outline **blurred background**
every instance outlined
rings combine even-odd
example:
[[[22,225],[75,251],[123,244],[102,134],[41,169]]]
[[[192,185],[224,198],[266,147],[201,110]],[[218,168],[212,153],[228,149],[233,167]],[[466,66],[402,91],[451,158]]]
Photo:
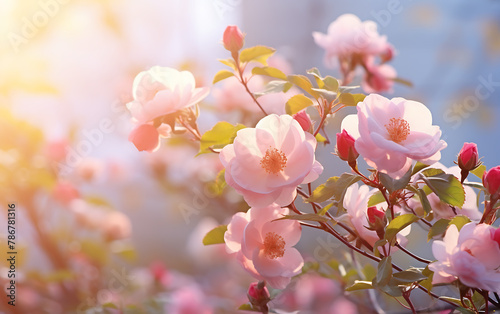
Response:
[[[497,122],[500,111],[500,2],[492,0],[464,1],[352,1],[174,0],[163,1],[105,0],[1,0],[0,5],[0,199],[5,210],[0,218],[2,281],[7,284],[6,240],[7,204],[16,203],[17,301],[21,305],[14,310],[2,301],[0,308],[3,312],[34,313],[63,313],[99,307],[112,311],[118,308],[141,312],[176,313],[184,299],[198,300],[199,306],[229,313],[246,300],[246,289],[252,280],[219,246],[202,247],[201,240],[207,231],[226,221],[235,212],[246,209],[240,197],[229,189],[216,196],[211,190],[214,179],[221,168],[217,156],[205,155],[193,159],[199,149],[189,140],[170,140],[156,153],[139,152],[126,138],[133,126],[124,104],[131,100],[132,81],[136,74],[155,65],[192,70],[199,86],[210,86],[214,74],[224,66],[216,60],[230,57],[221,45],[222,33],[227,25],[237,24],[246,34],[246,47],[261,44],[276,48],[280,64],[298,75],[317,66],[323,75],[339,76],[339,71],[324,67],[322,49],[313,42],[312,31],[326,32],[329,24],[343,13],[353,13],[363,20],[372,20],[398,51],[391,64],[401,77],[412,82],[413,87],[395,84],[394,92],[384,96],[418,100],[430,108],[448,146],[442,153],[442,163],[451,166],[464,142],[476,142],[487,169],[500,164],[500,126]],[[324,236],[307,230],[299,248],[313,260],[343,255],[340,245],[328,242]],[[215,97],[210,96],[204,102],[199,122],[201,131],[209,130],[220,118],[235,118],[227,113],[220,114]],[[327,169],[318,182],[348,169],[338,159],[332,157],[333,146],[318,147],[318,158]],[[341,118],[355,111],[350,107],[331,120],[327,129],[332,138],[339,129]],[[340,297],[338,303],[351,311],[364,308]],[[298,289],[291,291],[288,303],[304,304],[312,300],[295,301]]]

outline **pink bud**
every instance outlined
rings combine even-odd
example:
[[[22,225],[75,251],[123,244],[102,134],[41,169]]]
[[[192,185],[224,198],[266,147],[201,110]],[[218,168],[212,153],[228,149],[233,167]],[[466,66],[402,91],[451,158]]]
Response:
[[[243,47],[244,43],[244,39],[245,35],[242,33],[238,27],[233,25],[234,26],[227,26],[227,27],[224,32],[223,37],[223,42],[225,49],[232,52],[236,52],[238,51]]]
[[[478,160],[479,160],[477,145],[474,143],[469,143],[465,142],[459,154],[458,159],[458,164],[461,169],[467,171],[473,170],[479,166]]]
[[[368,219],[370,223],[375,224],[377,220],[377,217],[381,220],[383,221],[385,217],[385,212],[380,210],[375,206],[372,206],[367,209],[367,211]]]
[[[393,58],[394,54],[394,48],[392,45],[388,44],[384,52],[380,55],[381,61],[383,63],[390,61]]]
[[[267,304],[267,303],[270,299],[270,294],[266,286],[263,286],[263,287],[259,289],[259,284],[258,282],[254,282],[250,284],[247,294],[249,299],[252,304],[259,305]]]
[[[345,161],[353,162],[357,159],[359,155],[355,148],[355,141],[353,137],[346,132],[345,128],[341,133],[337,133],[337,154],[339,158]]]
[[[498,199],[498,196],[500,196],[500,166],[496,166],[483,174],[483,178],[482,179],[484,187],[486,188],[489,193],[490,194]]]
[[[157,129],[153,125],[147,124],[142,124],[132,131],[129,136],[128,140],[134,144],[139,151],[146,151],[151,152],[159,147],[159,133]]]
[[[497,228],[492,234],[492,236],[493,240],[497,242],[499,245],[500,247],[500,228]]]
[[[305,110],[303,110],[293,115],[293,118],[300,124],[302,128],[305,132],[311,132],[312,122],[309,115],[307,114]]]

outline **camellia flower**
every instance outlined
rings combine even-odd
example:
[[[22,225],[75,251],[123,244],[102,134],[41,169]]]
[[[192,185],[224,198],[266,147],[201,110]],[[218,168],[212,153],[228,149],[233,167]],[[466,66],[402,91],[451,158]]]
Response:
[[[325,64],[330,67],[335,66],[337,57],[342,61],[349,58],[356,57],[361,58],[365,56],[373,56],[380,55],[384,56],[384,61],[387,61],[388,56],[392,56],[393,50],[392,46],[387,41],[387,37],[378,34],[376,22],[370,21],[366,21],[362,22],[358,17],[352,14],[344,14],[339,17],[329,25],[327,34],[323,34],[315,31],[313,35],[315,42],[326,51],[325,58]]]
[[[458,279],[464,284],[470,287],[500,293],[500,272],[498,269],[500,266],[500,248],[495,236],[498,229],[486,224],[477,224],[472,222],[463,226],[459,233],[456,226],[452,224],[448,228],[442,241],[434,241],[432,247],[432,252],[437,261],[428,265],[430,270],[434,271],[432,284],[446,283],[450,283]]]
[[[316,140],[312,134],[303,131],[299,123],[288,115],[277,115],[273,114],[262,118],[254,128],[246,128],[238,131],[233,144],[225,145],[220,154],[220,159],[225,169],[225,181],[242,194],[246,202],[251,206],[263,207],[275,203],[281,206],[285,206],[291,203],[296,197],[296,188],[299,184],[312,182],[317,178],[324,168],[315,159]]]
[[[441,156],[440,150],[444,149],[447,145],[444,141],[440,140],[441,132],[439,127],[432,125],[432,119],[431,112],[421,103],[400,98],[394,98],[390,100],[377,94],[370,94],[361,102],[357,106],[358,115],[349,115],[343,120],[341,128],[346,130],[356,139],[355,148],[361,154],[369,165],[396,178],[404,174],[410,167],[413,160],[420,161],[426,164],[431,164],[437,162]]]
[[[287,208],[281,208],[275,204],[265,207],[251,207],[247,213],[237,213],[233,217],[224,236],[226,247],[228,253],[236,253],[236,257],[242,267],[258,280],[266,280],[273,288],[284,289],[288,284],[292,277],[300,273],[304,262],[298,250],[292,247],[299,241],[301,234],[301,227],[299,222],[295,220],[275,220],[289,213]]]
[[[166,67],[155,66],[147,71],[140,72],[133,81],[133,101],[128,103],[127,107],[131,113],[135,122],[142,124],[150,122],[156,118],[169,114],[194,105],[199,102],[208,95],[209,91],[208,87],[195,88],[195,80],[193,74],[187,71],[179,71],[175,69]]]

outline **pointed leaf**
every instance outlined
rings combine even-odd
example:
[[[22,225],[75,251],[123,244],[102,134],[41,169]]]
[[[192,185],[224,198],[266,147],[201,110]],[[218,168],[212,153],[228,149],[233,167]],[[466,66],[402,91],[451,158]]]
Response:
[[[410,169],[399,179],[394,179],[387,174],[380,172],[378,174],[380,182],[384,185],[390,193],[394,192],[395,191],[400,190],[405,188],[409,182],[411,178],[411,169]]]
[[[391,243],[394,237],[402,230],[411,224],[419,220],[420,219],[416,216],[412,214],[404,214],[397,217],[390,222],[386,229],[385,238],[386,239]]]
[[[413,175],[426,168],[429,167],[429,166],[423,163],[419,162],[417,162],[413,168],[411,175],[413,176]]]
[[[305,76],[301,75],[289,75],[288,77],[288,81],[293,84],[294,84],[308,93],[316,99],[320,98],[319,97],[319,93],[311,89],[313,88],[312,84],[309,79]]]
[[[342,93],[339,98],[339,101],[340,103],[345,105],[346,106],[357,106],[358,103],[363,101],[366,96],[367,95],[361,94],[356,94],[346,93]]]
[[[380,191],[378,191],[376,192],[370,196],[367,206],[369,207],[374,206],[383,202],[385,202],[385,198],[384,197]]]
[[[287,101],[285,109],[287,114],[292,115],[312,105],[313,101],[309,98],[302,94],[298,94],[293,96]]]
[[[458,215],[454,217],[453,217],[450,222],[449,224],[451,225],[452,224],[456,225],[456,226],[459,232],[463,226],[468,223],[471,222],[470,218],[464,215]]]
[[[197,156],[201,154],[207,153],[211,152],[210,148],[215,149],[221,149],[228,144],[231,144],[236,136],[238,131],[246,127],[241,124],[236,125],[236,126],[224,121],[220,121],[212,129],[204,133],[201,138],[200,143],[200,150]]]
[[[408,284],[421,281],[427,279],[427,276],[423,275],[421,271],[420,270],[415,268],[412,268],[407,270],[399,272],[393,274],[393,278],[398,281],[402,283],[408,283]]]
[[[430,229],[428,233],[427,239],[427,243],[429,241],[436,236],[441,235],[443,235],[447,229],[448,225],[449,225],[450,221],[449,219],[441,219],[437,221],[436,221]]]
[[[479,178],[482,179],[483,176],[485,171],[486,171],[486,167],[485,165],[481,165],[475,169],[471,171],[470,172]]]
[[[392,276],[392,260],[391,256],[386,256],[388,257],[383,257],[381,261],[379,262],[377,270],[377,274],[373,281],[373,286],[384,286],[388,284]]]
[[[239,55],[240,62],[246,63],[247,62],[254,61],[259,62],[265,66],[267,66],[267,59],[274,54],[275,50],[274,48],[263,46],[256,46],[254,47],[246,48],[240,52],[240,57]]]
[[[224,235],[227,230],[227,225],[221,225],[217,227],[208,232],[203,239],[203,244],[205,245],[220,244],[225,243],[224,239]]]
[[[280,70],[276,68],[267,66],[268,67],[256,67],[252,69],[252,74],[257,75],[264,75],[279,79],[286,80],[287,76]]]
[[[225,65],[230,67],[234,70],[236,70],[236,66],[233,59],[216,59],[220,62]]]
[[[286,92],[292,87],[292,83],[285,81],[275,81],[268,82],[264,90],[259,92],[254,93],[254,96],[258,97],[269,94],[273,93]]]
[[[455,206],[462,208],[465,201],[465,192],[463,186],[457,178],[451,174],[446,174],[438,169],[428,169],[421,172],[426,176],[422,178],[426,183],[429,188],[440,198],[440,200],[450,205]]]
[[[212,83],[214,84],[229,77],[234,76],[234,73],[230,71],[226,70],[220,70],[220,71],[215,74],[217,75],[215,75]]]
[[[374,288],[371,281],[363,281],[355,280],[353,285],[349,286],[350,287],[345,288],[345,291],[355,291],[368,289],[372,289]]]

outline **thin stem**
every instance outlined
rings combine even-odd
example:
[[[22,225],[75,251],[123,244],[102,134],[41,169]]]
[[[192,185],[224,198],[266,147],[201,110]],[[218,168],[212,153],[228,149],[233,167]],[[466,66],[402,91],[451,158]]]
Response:
[[[264,114],[265,115],[267,116],[268,114],[267,113],[260,104],[257,100],[253,94],[249,89],[247,83],[248,82],[244,79],[243,74],[244,67],[240,66],[238,54],[233,54],[233,57],[237,68],[240,81],[249,95],[250,95],[252,99],[257,105]]]
[[[409,251],[398,243],[396,243],[396,247],[397,247],[403,252],[407,254],[417,260],[423,263],[429,264],[432,262],[428,260],[420,257]]]
[[[329,111],[330,111],[330,108],[327,109],[329,110],[325,110],[326,104],[327,101],[325,99],[323,105],[324,107],[322,111],[322,115],[320,123],[317,128],[313,135],[316,136],[319,132],[321,128],[324,123]]]
[[[410,308],[411,309],[413,314],[416,314],[416,310],[412,302],[411,301],[410,296],[410,292],[405,292],[404,294],[403,292],[403,297],[407,302]]]

